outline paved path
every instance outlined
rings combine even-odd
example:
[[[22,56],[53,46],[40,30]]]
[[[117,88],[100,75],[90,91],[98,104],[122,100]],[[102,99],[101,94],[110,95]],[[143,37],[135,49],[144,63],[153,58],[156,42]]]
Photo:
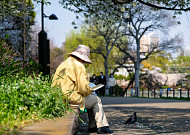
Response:
[[[154,135],[158,134],[171,135],[190,135],[190,101],[174,100],[159,99],[137,98],[114,97],[101,97],[105,112],[110,125],[110,129],[114,130],[114,135]],[[136,123],[131,125],[127,125],[123,124],[129,117],[129,116],[133,114],[133,112],[137,112],[137,115],[138,119]],[[90,133],[90,135],[96,135],[96,133]]]

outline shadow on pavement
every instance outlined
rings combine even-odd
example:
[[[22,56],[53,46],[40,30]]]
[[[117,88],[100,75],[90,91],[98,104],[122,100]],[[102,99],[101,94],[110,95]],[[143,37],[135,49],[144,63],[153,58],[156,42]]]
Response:
[[[121,131],[117,133],[119,134],[130,132],[129,134],[134,134],[137,132],[142,132],[142,134],[154,134],[171,133],[180,134],[180,135],[184,133],[190,134],[190,109],[170,109],[162,108],[142,107],[104,107],[104,110],[110,124],[111,129],[115,130],[119,130]],[[129,125],[123,124],[129,117],[129,116],[133,114],[133,112],[137,112],[137,122],[134,124]]]

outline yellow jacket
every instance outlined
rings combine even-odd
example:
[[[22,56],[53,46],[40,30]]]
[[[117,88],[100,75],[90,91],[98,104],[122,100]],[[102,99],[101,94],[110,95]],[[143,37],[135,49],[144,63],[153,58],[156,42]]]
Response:
[[[72,57],[69,57],[69,58],[61,63],[56,70],[55,74],[54,74],[52,86],[60,86],[64,95],[65,95],[69,98],[69,102],[72,104],[80,104],[80,109],[82,109],[83,110],[85,106],[85,97],[91,94],[92,92],[90,86],[89,88],[89,83],[88,78],[85,67],[83,64],[76,59]]]

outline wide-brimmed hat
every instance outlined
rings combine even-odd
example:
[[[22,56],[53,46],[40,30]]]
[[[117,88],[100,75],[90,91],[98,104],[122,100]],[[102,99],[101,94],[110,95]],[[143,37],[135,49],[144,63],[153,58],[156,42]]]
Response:
[[[84,45],[77,45],[79,46],[75,49],[76,50],[68,54],[71,55],[75,56],[81,59],[86,62],[91,64],[92,63],[90,59],[89,58],[90,51],[89,47],[88,47]]]

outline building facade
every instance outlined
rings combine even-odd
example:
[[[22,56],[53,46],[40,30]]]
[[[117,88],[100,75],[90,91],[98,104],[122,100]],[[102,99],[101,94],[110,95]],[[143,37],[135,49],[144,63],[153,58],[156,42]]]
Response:
[[[152,49],[156,47],[157,48],[159,43],[159,39],[157,34],[149,33],[151,34],[143,35],[140,41],[140,51],[141,53],[145,53],[145,54],[151,51],[152,51]]]

